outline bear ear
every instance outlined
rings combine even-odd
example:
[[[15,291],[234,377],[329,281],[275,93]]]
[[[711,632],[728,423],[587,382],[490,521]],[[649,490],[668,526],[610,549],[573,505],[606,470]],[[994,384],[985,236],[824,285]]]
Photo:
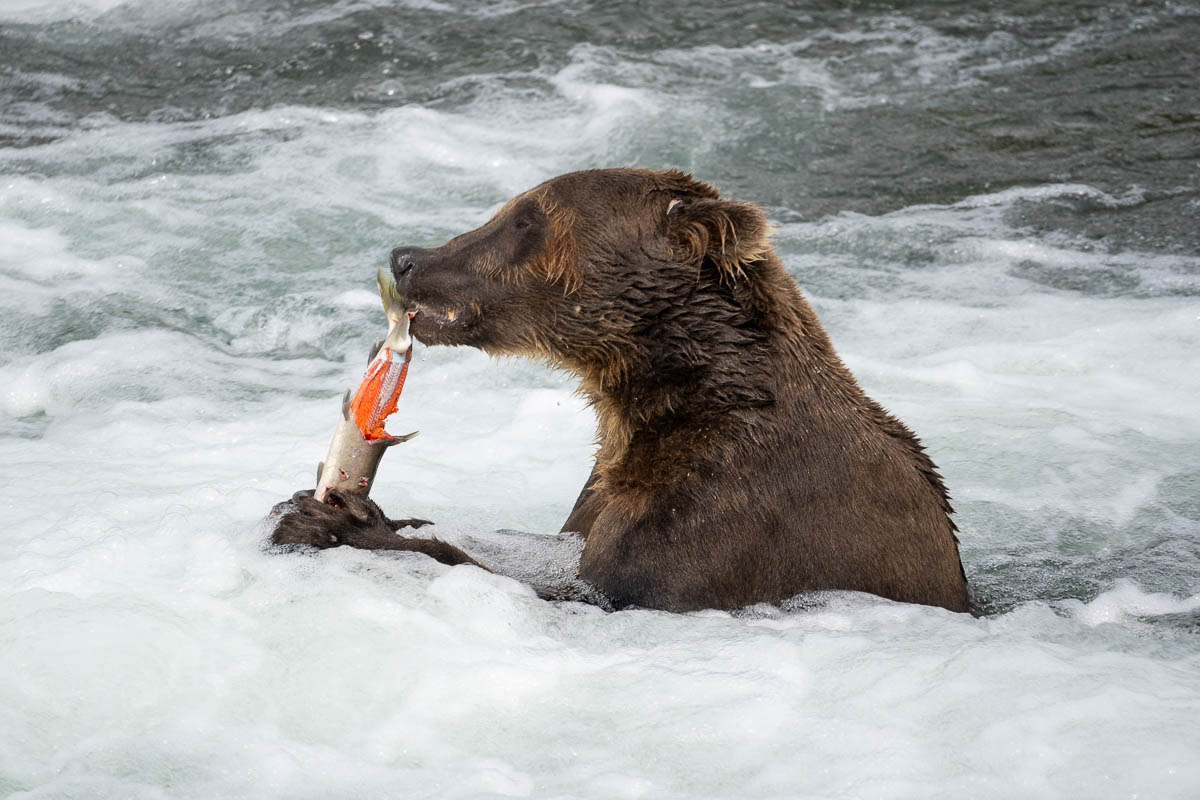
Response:
[[[694,179],[692,175],[677,169],[671,169],[654,173],[654,182],[656,190],[668,192],[675,196],[717,199],[719,196],[718,190],[710,184]]]
[[[708,260],[715,266],[722,280],[733,280],[746,277],[747,269],[764,258],[769,250],[768,238],[770,227],[761,209],[752,204],[713,198],[672,198],[667,207],[667,226],[676,256],[687,262],[699,265]]]

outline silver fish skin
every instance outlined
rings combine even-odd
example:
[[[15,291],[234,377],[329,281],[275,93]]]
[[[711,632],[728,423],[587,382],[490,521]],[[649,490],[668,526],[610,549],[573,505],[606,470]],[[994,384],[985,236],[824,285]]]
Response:
[[[416,436],[417,432],[385,439],[366,440],[354,422],[349,407],[351,394],[348,390],[343,397],[342,417],[337,424],[326,459],[318,464],[315,497],[320,502],[331,488],[342,492],[369,495],[380,463],[385,453],[391,446],[407,441]]]

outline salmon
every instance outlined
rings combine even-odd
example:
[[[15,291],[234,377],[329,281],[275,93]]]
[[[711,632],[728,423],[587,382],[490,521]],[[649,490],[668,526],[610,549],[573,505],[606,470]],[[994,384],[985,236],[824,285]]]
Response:
[[[412,339],[409,333],[409,324],[412,316],[390,273],[381,268],[376,276],[389,327],[387,336],[375,344],[366,372],[354,392],[347,391],[343,398],[341,419],[337,425],[326,459],[318,465],[315,498],[322,501],[330,489],[368,495],[386,449],[417,436],[416,432],[394,437],[385,430],[386,419],[396,411],[412,354]]]

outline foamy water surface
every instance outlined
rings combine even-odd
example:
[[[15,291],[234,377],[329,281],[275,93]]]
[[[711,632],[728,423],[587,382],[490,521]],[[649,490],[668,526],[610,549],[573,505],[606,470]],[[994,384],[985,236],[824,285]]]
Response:
[[[788,10],[773,4],[622,4],[83,0],[4,3],[0,24],[0,510],[0,794],[20,798],[403,797],[1196,797],[1200,792],[1200,227],[1200,101],[1193,76],[1200,15],[1186,3],[1024,4],[1001,13],[962,1],[924,9]],[[775,245],[869,393],[919,431],[953,492],[965,566],[984,616],[974,617],[837,592],[776,607],[679,615],[544,602],[521,582],[404,553],[266,554],[261,519],[273,503],[311,484],[340,406],[384,324],[372,276],[395,244],[433,245],[482,222],[512,194],[565,170],[621,164],[682,167],[765,209],[778,226]],[[497,528],[556,532],[589,472],[595,421],[568,377],[529,362],[418,346],[393,431],[423,433],[386,458],[373,495],[391,515],[434,518],[450,536]]]

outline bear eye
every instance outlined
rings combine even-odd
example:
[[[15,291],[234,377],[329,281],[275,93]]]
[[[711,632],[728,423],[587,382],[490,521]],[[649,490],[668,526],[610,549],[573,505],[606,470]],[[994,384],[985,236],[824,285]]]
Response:
[[[539,207],[534,203],[527,200],[515,209],[510,220],[510,226],[509,230],[517,234],[525,235],[531,228],[536,228],[542,217],[542,213]]]

